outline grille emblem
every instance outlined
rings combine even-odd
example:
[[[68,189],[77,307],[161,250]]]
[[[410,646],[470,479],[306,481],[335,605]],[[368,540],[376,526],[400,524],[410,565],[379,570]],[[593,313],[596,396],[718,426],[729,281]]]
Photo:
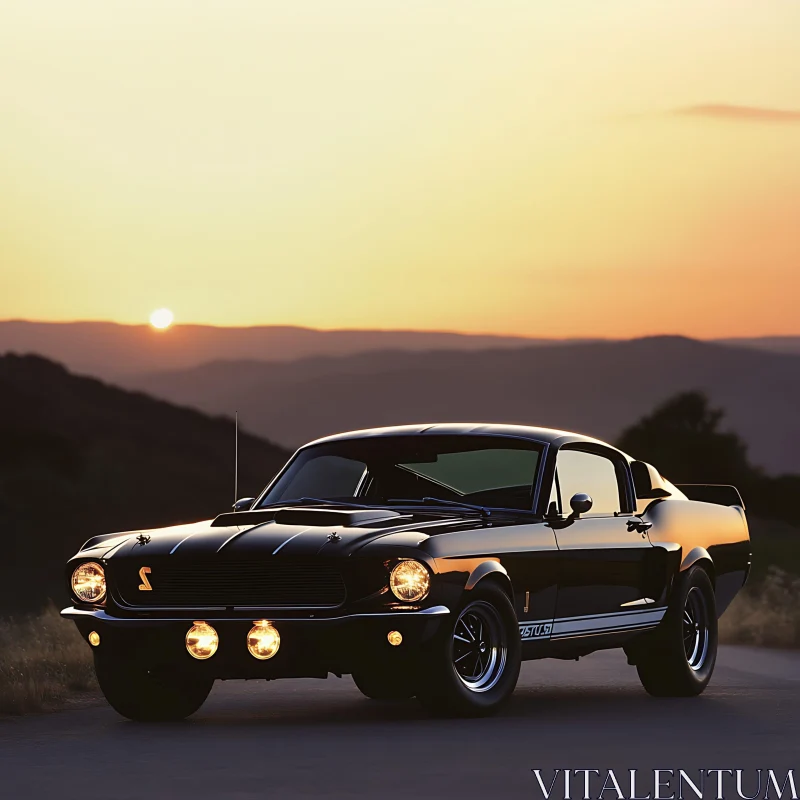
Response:
[[[336,542],[341,541],[341,536],[335,532],[329,533],[327,538],[329,542]]]
[[[139,591],[153,591],[153,588],[149,581],[148,576],[151,572],[151,567],[143,566],[139,571],[139,575],[142,581],[142,583],[138,586]]]
[[[139,534],[136,538],[137,542],[142,546],[147,545],[151,540],[151,536],[144,534]]]

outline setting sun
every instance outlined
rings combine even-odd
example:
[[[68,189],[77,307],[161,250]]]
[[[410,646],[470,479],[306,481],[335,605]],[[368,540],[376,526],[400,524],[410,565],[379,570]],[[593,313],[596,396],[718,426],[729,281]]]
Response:
[[[172,311],[166,308],[162,308],[154,311],[150,314],[149,321],[152,326],[157,329],[166,329],[172,325],[174,318]]]

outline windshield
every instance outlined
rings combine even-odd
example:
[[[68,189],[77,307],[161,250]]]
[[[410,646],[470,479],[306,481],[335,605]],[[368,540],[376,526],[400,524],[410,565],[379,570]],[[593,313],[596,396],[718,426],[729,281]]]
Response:
[[[309,497],[341,502],[388,504],[435,499],[530,511],[542,447],[534,442],[494,436],[389,436],[347,440],[318,445],[300,451],[260,501],[259,507]]]

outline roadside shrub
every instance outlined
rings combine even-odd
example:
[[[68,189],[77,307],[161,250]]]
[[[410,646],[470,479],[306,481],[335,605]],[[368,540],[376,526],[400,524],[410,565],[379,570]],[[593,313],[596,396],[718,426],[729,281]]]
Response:
[[[800,578],[772,565],[767,571],[766,577],[759,583],[747,588],[740,593],[720,620],[720,637],[722,642],[773,647],[800,647]]]
[[[0,714],[18,714],[42,710],[62,704],[73,694],[94,690],[96,686],[90,649],[72,624],[62,619],[54,607],[50,607],[40,614],[0,620]]]

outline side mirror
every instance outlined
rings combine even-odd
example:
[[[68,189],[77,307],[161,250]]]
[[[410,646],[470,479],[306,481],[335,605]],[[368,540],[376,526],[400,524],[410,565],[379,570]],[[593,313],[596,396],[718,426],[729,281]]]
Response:
[[[570,500],[570,506],[572,510],[571,518],[575,519],[579,518],[581,514],[588,513],[591,509],[593,505],[593,501],[590,495],[583,493],[576,493]]]
[[[235,502],[232,507],[234,512],[238,512],[243,511],[250,510],[255,500],[256,499],[252,497],[239,499]]]

